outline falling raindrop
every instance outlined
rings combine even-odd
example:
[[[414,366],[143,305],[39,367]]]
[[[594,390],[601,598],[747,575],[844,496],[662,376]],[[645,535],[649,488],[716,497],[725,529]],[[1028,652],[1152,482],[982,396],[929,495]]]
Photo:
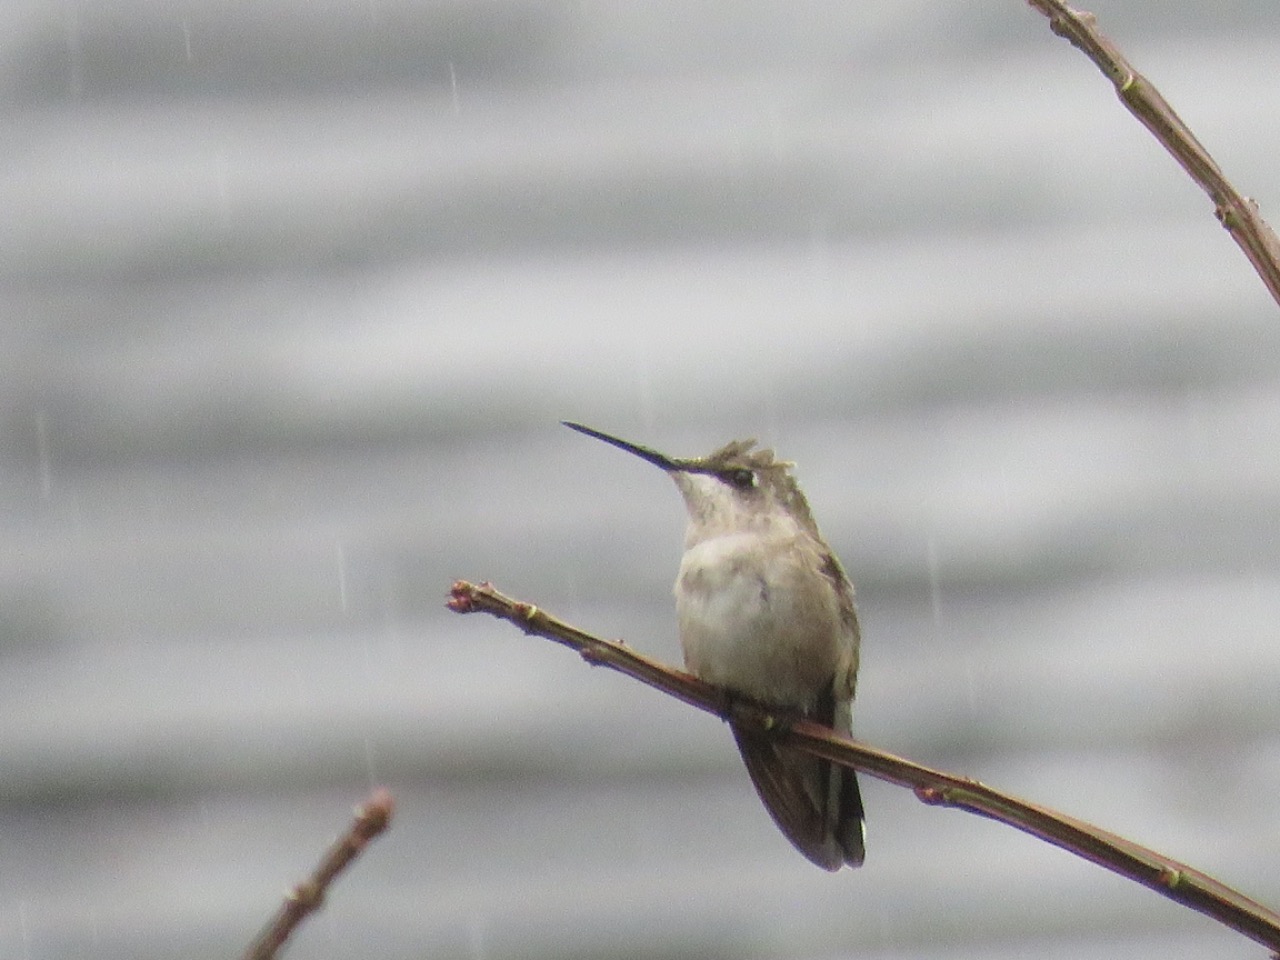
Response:
[[[936,541],[932,534],[927,541],[927,564],[929,580],[931,608],[934,628],[935,638],[940,637],[941,617],[939,561]]]
[[[459,100],[457,76],[454,63],[451,60],[448,65],[449,69],[451,96],[453,111],[457,115],[460,111],[460,104]]]
[[[347,567],[345,548],[344,544],[340,539],[335,542],[335,549],[338,581],[339,603],[341,612],[345,614],[348,612]]]
[[[224,229],[229,229],[231,225],[231,206],[227,167],[227,160],[226,155],[220,152],[215,159],[215,169],[214,173],[219,214],[221,223]]]
[[[23,946],[23,960],[30,960],[31,954],[30,946],[31,940],[28,922],[28,906],[26,898],[20,898],[18,902],[18,912],[19,928]]]
[[[66,24],[68,55],[68,92],[71,98],[77,99],[81,96],[83,88],[83,55],[81,31],[78,14],[74,7],[67,6]]]
[[[186,61],[190,62],[193,57],[192,53],[190,21],[184,17],[181,22],[181,27],[183,36]]]
[[[647,432],[652,433],[655,428],[656,416],[651,358],[648,344],[637,338],[634,342],[634,360],[637,380],[638,400],[642,422]]]
[[[379,778],[377,774],[377,768],[374,745],[371,738],[366,736],[363,741],[365,763],[366,767],[367,782],[370,789],[375,789],[379,784]]]
[[[930,587],[930,598],[935,640],[942,639],[942,623],[940,573],[940,564],[936,540],[931,534],[927,540],[927,564]],[[976,688],[975,671],[972,662],[966,660],[961,670],[964,683],[965,698],[970,709],[976,710],[978,703]]]
[[[40,484],[40,495],[42,500],[49,500],[51,495],[51,461],[48,434],[47,418],[43,410],[36,413],[36,434]]]
[[[775,442],[781,437],[781,431],[777,403],[777,391],[774,379],[771,375],[767,374],[762,379],[761,390],[764,400],[764,432]]]
[[[470,955],[475,960],[482,960],[486,955],[485,951],[484,920],[483,916],[477,913],[472,913],[468,919],[468,940]]]

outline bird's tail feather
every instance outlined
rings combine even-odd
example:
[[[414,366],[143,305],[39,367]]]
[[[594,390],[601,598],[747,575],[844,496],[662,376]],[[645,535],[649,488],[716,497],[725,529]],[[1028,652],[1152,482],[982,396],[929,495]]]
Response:
[[[862,802],[854,771],[798,751],[780,746],[771,735],[732,725],[734,736],[752,781],[764,805],[784,835],[810,862],[833,872],[845,865],[860,866],[864,858],[864,816]]]

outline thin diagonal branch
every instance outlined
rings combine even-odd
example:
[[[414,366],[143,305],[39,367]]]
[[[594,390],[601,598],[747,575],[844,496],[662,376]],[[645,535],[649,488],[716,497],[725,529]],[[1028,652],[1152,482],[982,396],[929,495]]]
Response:
[[[1052,31],[1068,40],[1088,57],[1112,83],[1126,108],[1143,123],[1213,201],[1217,217],[1243,251],[1275,300],[1280,304],[1280,240],[1262,217],[1255,202],[1241,195],[1227,179],[1211,156],[1151,82],[1135,70],[1114,44],[1097,29],[1095,16],[1091,13],[1075,10],[1060,0],[1027,0],[1030,5],[1049,18]]]
[[[688,674],[634,652],[621,643],[600,638],[572,626],[532,605],[505,596],[489,585],[458,581],[453,585],[448,607],[458,613],[484,612],[515,624],[522,630],[569,646],[590,663],[607,666],[705,711],[736,722],[755,722],[797,749],[911,789],[923,802],[967,810],[1013,826],[1150,888],[1164,896],[1208,916],[1275,951],[1280,951],[1280,915],[1195,869],[1090,824],[1018,798],[971,779],[935,770],[869,746],[843,738],[821,725],[777,715],[764,708],[736,699]]]
[[[312,875],[290,891],[275,917],[268,923],[243,955],[243,960],[272,960],[303,920],[321,907],[328,888],[340,873],[361,853],[368,843],[387,829],[394,810],[394,801],[389,791],[380,788],[373,793],[356,809],[353,821],[347,831],[326,853]]]

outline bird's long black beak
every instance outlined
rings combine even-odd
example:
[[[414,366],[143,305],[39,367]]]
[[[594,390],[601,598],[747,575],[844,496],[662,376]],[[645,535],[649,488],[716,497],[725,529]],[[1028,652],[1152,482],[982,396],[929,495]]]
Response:
[[[624,440],[580,424],[562,420],[563,425],[578,432],[602,441],[634,455],[668,472],[685,470],[689,469],[690,464],[686,461],[669,457],[650,448]]]

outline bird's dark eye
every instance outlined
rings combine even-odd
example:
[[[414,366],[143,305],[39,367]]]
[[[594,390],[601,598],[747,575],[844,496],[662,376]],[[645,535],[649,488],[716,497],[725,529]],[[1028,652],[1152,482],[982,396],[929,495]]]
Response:
[[[756,487],[756,477],[754,471],[744,468],[737,468],[726,471],[723,475],[723,479],[732,486],[738,489],[750,489]]]

